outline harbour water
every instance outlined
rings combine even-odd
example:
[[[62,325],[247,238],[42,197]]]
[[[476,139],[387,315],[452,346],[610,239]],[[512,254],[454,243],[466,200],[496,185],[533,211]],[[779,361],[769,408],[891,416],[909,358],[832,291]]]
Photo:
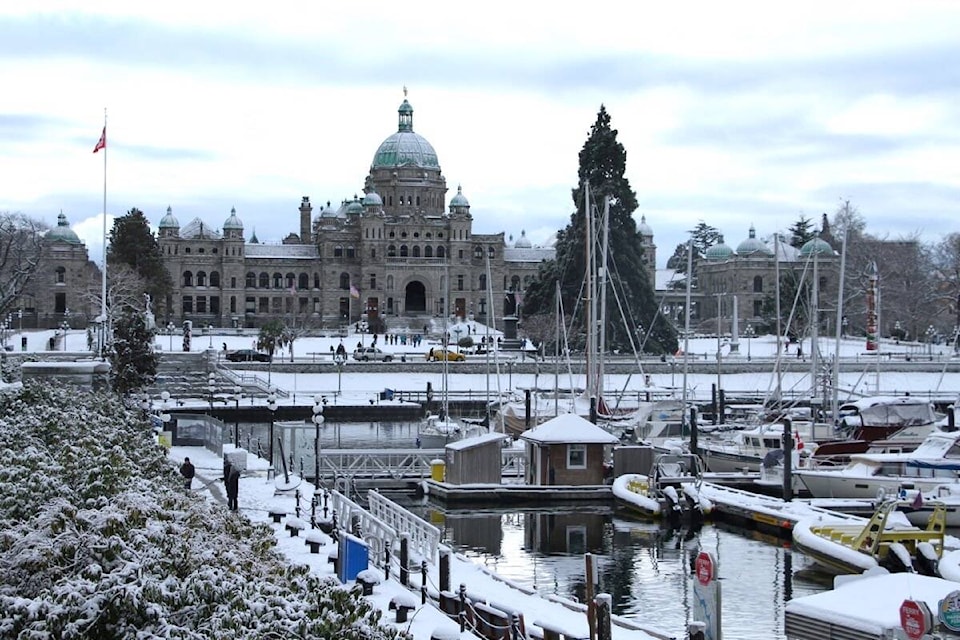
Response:
[[[718,561],[722,598],[723,637],[732,640],[783,639],[784,605],[792,599],[828,589],[830,585],[803,554],[791,552],[788,541],[709,523],[698,529],[671,529],[621,516],[610,506],[448,510],[423,498],[390,495],[442,530],[443,541],[503,577],[544,594],[585,599],[584,553],[592,553],[599,570],[599,590],[613,595],[614,612],[682,638],[692,615],[692,563],[700,549],[712,552]],[[417,423],[330,423],[320,426],[321,448],[415,448]],[[314,426],[306,424],[285,434],[288,449],[292,445],[295,464],[312,469]],[[267,441],[268,424],[240,424],[241,441],[249,432],[252,441]]]

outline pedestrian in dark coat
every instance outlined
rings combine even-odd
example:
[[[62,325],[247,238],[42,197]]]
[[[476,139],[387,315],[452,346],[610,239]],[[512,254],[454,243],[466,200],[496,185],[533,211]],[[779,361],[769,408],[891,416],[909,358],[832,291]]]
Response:
[[[180,474],[183,476],[185,489],[190,492],[192,486],[192,481],[195,475],[195,467],[187,456],[179,469]]]
[[[238,497],[240,473],[239,469],[228,463],[225,465],[224,480],[227,497],[228,510],[234,511],[238,511]]]

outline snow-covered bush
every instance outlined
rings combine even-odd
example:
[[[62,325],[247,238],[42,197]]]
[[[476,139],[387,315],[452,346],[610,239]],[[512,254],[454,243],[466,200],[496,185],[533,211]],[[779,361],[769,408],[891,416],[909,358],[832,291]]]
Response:
[[[379,626],[381,612],[332,581],[312,576],[306,567],[292,565],[275,550],[272,529],[254,524],[195,496],[182,495],[180,479],[139,413],[125,408],[115,396],[49,388],[30,383],[21,392],[0,394],[0,638],[220,638],[306,637],[369,640],[409,637],[395,630]]]

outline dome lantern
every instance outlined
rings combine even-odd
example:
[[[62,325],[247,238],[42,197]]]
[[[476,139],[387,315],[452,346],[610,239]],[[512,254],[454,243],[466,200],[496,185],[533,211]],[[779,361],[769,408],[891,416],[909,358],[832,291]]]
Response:
[[[723,235],[718,236],[718,243],[709,248],[705,253],[705,258],[710,261],[721,261],[729,259],[734,256],[734,251],[724,243]]]
[[[372,164],[370,169],[388,169],[409,166],[425,169],[439,170],[439,164],[436,152],[428,141],[413,130],[413,109],[406,97],[406,89],[404,89],[404,99],[398,110],[398,131],[382,142],[375,154]]]
[[[75,232],[70,227],[65,214],[61,211],[58,217],[58,222],[57,226],[47,232],[45,236],[45,240],[65,242],[71,244],[82,244],[81,240]]]
[[[748,238],[741,242],[738,246],[736,250],[737,255],[745,257],[752,256],[769,256],[774,254],[763,241],[756,238],[756,233],[754,225],[750,225]]]

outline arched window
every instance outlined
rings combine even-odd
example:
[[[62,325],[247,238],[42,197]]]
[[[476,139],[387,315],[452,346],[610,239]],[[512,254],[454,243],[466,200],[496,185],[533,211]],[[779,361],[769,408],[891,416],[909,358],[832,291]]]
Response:
[[[409,253],[409,251],[407,245],[401,245],[400,250],[400,257],[408,257]]]
[[[396,257],[396,246],[394,245],[389,245],[387,248],[387,257]]]
[[[442,246],[438,246],[436,254],[438,258],[444,258],[445,256],[445,248],[441,245]]]
[[[309,288],[309,276],[305,273],[300,273],[298,281],[298,289],[304,290]]]
[[[248,272],[246,275],[246,288],[256,288],[256,274],[253,272]]]
[[[424,257],[429,258],[433,257],[433,250],[432,246],[428,245],[427,244],[424,248]]]
[[[191,271],[185,271],[182,276],[183,280],[183,286],[188,287],[193,286],[193,275]]]
[[[65,279],[66,269],[62,266],[58,266],[55,271],[55,279],[56,283],[65,283]]]
[[[206,286],[207,282],[207,276],[206,272],[202,271],[198,271],[196,275],[196,284],[199,288],[201,286]]]
[[[348,246],[346,250],[346,257],[349,258],[354,258],[356,254],[354,246]]]
[[[295,287],[296,280],[296,276],[293,272],[288,272],[285,277],[285,289],[291,289]]]
[[[265,289],[269,288],[269,275],[265,272],[261,272],[259,275],[258,286]]]
[[[342,272],[339,278],[339,288],[342,290],[349,290],[350,286],[350,277],[348,273]]]
[[[272,274],[272,281],[274,289],[279,289],[283,288],[283,278],[281,273],[276,272]]]
[[[482,259],[483,257],[483,251],[481,246],[477,245],[474,249],[474,258],[477,259]]]
[[[496,253],[494,247],[490,246],[492,247],[488,247],[488,255],[491,260],[495,258]]]
[[[753,278],[753,291],[758,293],[763,292],[763,277],[758,275]]]
[[[336,245],[334,248],[334,257],[343,257],[343,247],[340,245]]]
[[[420,257],[420,253],[421,253],[419,245],[414,245],[412,248],[412,257]]]

